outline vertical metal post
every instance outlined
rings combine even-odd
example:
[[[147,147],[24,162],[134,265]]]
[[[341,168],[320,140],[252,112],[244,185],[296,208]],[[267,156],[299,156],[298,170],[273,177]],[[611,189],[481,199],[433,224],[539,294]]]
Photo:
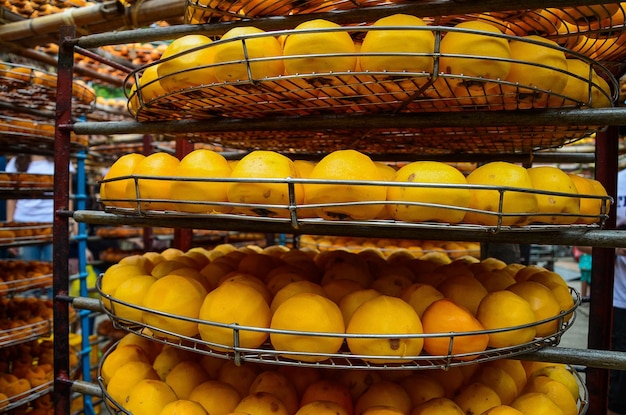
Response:
[[[588,333],[588,349],[609,350],[611,345],[613,289],[615,253],[613,248],[593,248],[592,255],[592,273],[591,296]],[[612,126],[605,131],[596,133],[596,177],[605,187],[609,195],[615,197],[617,192],[618,152],[618,127]],[[586,374],[586,382],[590,397],[589,414],[603,414],[607,413],[608,397],[608,370],[588,367]],[[614,230],[616,222],[614,206],[612,205],[606,227]]]
[[[145,227],[142,231],[142,235],[143,245],[145,252],[153,250],[153,229],[150,227]],[[152,136],[148,135],[144,135],[142,142],[142,150],[144,155],[147,156],[152,153]]]
[[[53,293],[54,305],[53,309],[54,355],[54,413],[58,415],[70,414],[71,387],[69,357],[70,352],[69,341],[69,303],[61,298],[68,296],[69,284],[69,217],[63,213],[69,211],[69,198],[70,176],[69,168],[70,158],[70,130],[72,106],[71,107],[74,57],[73,44],[67,41],[75,36],[75,27],[61,26],[60,31],[56,104],[55,117],[56,118],[54,152],[55,159],[54,170],[54,205],[55,213],[53,221]]]
[[[185,252],[192,248],[192,239],[193,233],[192,229],[187,229],[175,228],[174,233],[174,239],[173,246]],[[180,160],[186,155],[193,151],[194,147],[193,143],[188,140],[184,139],[176,139],[176,157]]]
[[[81,357],[82,379],[86,382],[91,382],[91,354],[92,350],[91,343],[91,335],[93,332],[93,319],[91,310],[79,310],[81,333]],[[85,223],[81,222],[78,225],[78,231],[75,240],[77,245],[78,257],[78,262],[79,292],[81,297],[89,297],[87,277],[88,277],[87,266],[87,231]],[[75,207],[78,211],[86,209],[86,201],[87,197],[86,190],[87,186],[86,181],[85,160],[87,157],[86,151],[82,150],[77,154],[77,169],[76,167],[77,179],[75,194]],[[83,408],[85,415],[95,415],[95,411],[90,395],[83,395]]]

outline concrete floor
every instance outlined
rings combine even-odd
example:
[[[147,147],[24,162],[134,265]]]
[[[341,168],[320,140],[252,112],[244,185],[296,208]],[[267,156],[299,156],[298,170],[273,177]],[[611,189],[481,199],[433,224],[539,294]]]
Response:
[[[576,314],[576,320],[572,326],[563,334],[559,346],[564,347],[578,348],[587,349],[587,342],[589,318],[589,303],[585,302],[578,307]],[[571,258],[559,259],[555,264],[554,271],[560,274],[567,282],[573,288],[580,292],[580,275],[577,264]]]

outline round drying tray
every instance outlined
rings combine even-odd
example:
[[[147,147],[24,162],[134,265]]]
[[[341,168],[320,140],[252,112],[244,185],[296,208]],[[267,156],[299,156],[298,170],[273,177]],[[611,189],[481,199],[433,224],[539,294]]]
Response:
[[[405,0],[297,0],[242,0],[234,2],[230,0],[187,0],[185,10],[185,21],[192,24],[231,21],[239,21],[251,18],[295,15],[364,9],[375,7],[381,8],[393,6],[398,13],[417,14],[430,25],[449,25],[468,20],[479,20],[487,22],[497,27],[503,32],[517,36],[536,35],[545,37],[595,60],[603,62],[607,65],[619,67],[626,55],[625,42],[625,26],[626,6],[620,3],[600,4],[589,6],[532,9],[522,8],[510,11],[443,15],[436,16],[426,7],[411,10],[412,2]]]
[[[0,400],[0,406],[2,413],[8,413],[12,410],[21,407],[30,402],[32,402],[45,395],[52,392],[53,388],[53,381],[51,380],[47,382],[27,390],[4,400]]]
[[[23,108],[35,111],[48,112],[54,114],[57,88],[57,75],[34,67],[0,61],[0,103],[18,108]],[[92,111],[95,103],[95,91],[82,82],[74,81],[72,85],[72,107],[74,115],[81,115]]]
[[[100,276],[96,285],[103,301],[103,308],[116,327],[158,342],[201,354],[227,359],[233,359],[239,363],[252,362],[280,365],[318,367],[341,369],[353,368],[387,370],[447,368],[454,366],[473,364],[503,358],[508,358],[538,350],[545,347],[558,345],[563,334],[571,327],[575,320],[575,311],[581,301],[578,291],[570,288],[574,306],[552,317],[530,324],[491,330],[419,334],[366,334],[326,333],[306,331],[282,330],[221,323],[208,321],[166,313],[129,303],[102,292]],[[321,338],[338,337],[345,339],[342,347],[337,353],[314,353],[303,351],[276,350],[269,341],[257,348],[249,348],[215,343],[201,339],[199,336],[189,337],[139,321],[133,321],[119,317],[116,313],[116,309],[132,310],[185,324],[192,323],[231,330],[233,335],[233,344],[239,344],[239,336],[251,333],[281,334]],[[359,355],[351,353],[345,342],[347,338],[374,339],[414,339],[439,338],[449,342],[449,354],[436,356],[423,353],[413,356]],[[489,348],[485,350],[455,354],[451,352],[454,341],[460,337],[487,334],[509,332],[552,322],[557,323],[557,330],[552,334],[542,337],[536,337],[532,341],[501,348]],[[379,363],[382,359],[386,363]]]
[[[324,222],[329,223],[354,220],[345,213],[332,213],[333,207],[341,206],[338,212],[360,207],[407,205],[440,209],[444,211],[463,211],[480,215],[482,223],[461,222],[457,223],[409,222],[382,219],[357,221],[363,226],[438,227],[449,229],[475,229],[479,225],[486,224],[482,229],[493,233],[505,229],[557,229],[565,227],[578,226],[577,222],[582,221],[581,226],[602,227],[608,216],[608,208],[613,199],[608,196],[566,193],[525,188],[485,185],[347,180],[320,180],[293,178],[276,179],[268,178],[187,178],[172,176],[154,176],[131,175],[102,180],[101,184],[121,182],[126,186],[134,186],[133,198],[114,199],[106,197],[100,200],[107,212],[128,216],[136,216],[168,219],[177,218],[255,221],[292,224],[294,231],[309,223],[318,223],[324,218]],[[434,189],[452,191],[462,189],[473,191],[488,191],[495,195],[493,211],[464,207],[407,200],[329,201],[325,203],[307,204],[297,202],[297,185],[322,184],[332,186],[349,186],[356,188],[367,186],[403,187],[419,189]],[[282,204],[246,203],[231,201],[185,200],[171,200],[165,194],[163,198],[143,197],[142,189],[160,187],[162,183],[173,186],[185,182],[198,182],[195,184],[224,183],[230,184],[247,183],[262,186],[284,186],[286,203]],[[599,208],[597,213],[537,212],[507,211],[503,209],[505,199],[521,194],[562,198],[575,198],[591,202],[597,201]],[[327,216],[318,216],[319,211],[325,211]],[[243,213],[218,213],[231,211]],[[191,211],[207,213],[186,213]]]
[[[107,391],[107,386],[100,372],[102,365],[99,365],[97,379],[106,403],[107,403],[106,408],[109,414],[114,415],[133,415],[124,408],[121,402],[117,402]],[[586,384],[574,367],[568,365],[567,368],[574,376],[577,382],[578,388],[577,406],[578,410],[577,415],[586,415],[589,405],[589,393]],[[102,357],[102,362],[106,360],[108,356],[116,350],[117,344],[105,351]]]
[[[50,335],[52,332],[52,320],[42,320],[32,323],[25,323],[22,325],[0,331],[0,347],[7,347],[27,342]]]
[[[197,133],[179,133],[177,137],[195,142],[242,150],[272,150],[296,155],[301,154],[326,154],[332,151],[349,148],[368,154],[383,154],[396,157],[401,156],[409,157],[419,154],[441,155],[465,153],[484,154],[528,154],[541,149],[556,149],[584,138],[598,131],[598,126],[523,126],[423,128],[365,128],[361,130],[348,129],[256,131]]]
[[[354,37],[376,30],[398,30],[396,26],[360,26],[319,29],[286,30],[243,35],[215,41],[144,66],[129,74],[125,82],[129,111],[139,122],[216,119],[265,119],[273,117],[292,117],[382,114],[423,114],[458,113],[460,117],[476,111],[508,111],[582,108],[612,105],[618,92],[617,82],[608,69],[587,57],[558,45],[540,42],[532,38],[442,26],[415,26],[408,30],[432,32],[436,40],[434,52],[350,53],[340,56],[335,53],[306,55],[309,59],[365,58],[400,57],[404,59],[431,59],[433,65],[430,71],[364,71],[360,70],[315,72],[254,77],[252,68],[274,62],[301,59],[304,55],[249,57],[246,44],[267,37],[281,37],[305,33],[345,32]],[[586,136],[600,127],[592,125],[554,128],[524,126],[488,127],[496,120],[485,117],[485,127],[463,128],[373,128],[352,131],[340,128],[306,131],[261,131],[197,133],[185,136],[198,141],[218,144],[235,149],[273,146],[282,150],[310,151],[314,144],[332,149],[357,145],[378,152],[526,152],[533,149],[558,147]],[[544,46],[584,62],[590,69],[582,75],[542,63],[474,55],[452,55],[441,52],[439,39],[452,32],[472,34]],[[529,71],[544,70],[562,74],[582,85],[582,94],[565,91],[558,93],[532,85],[459,73],[448,73],[438,66],[443,57],[522,65]],[[246,58],[186,68],[160,77],[143,76],[147,70],[206,48],[214,48],[238,42]],[[248,74],[246,78],[224,82],[202,81],[202,72],[195,73],[198,84],[166,92],[158,84],[172,84],[172,77],[191,78],[195,71],[211,72],[226,65],[239,66]]]

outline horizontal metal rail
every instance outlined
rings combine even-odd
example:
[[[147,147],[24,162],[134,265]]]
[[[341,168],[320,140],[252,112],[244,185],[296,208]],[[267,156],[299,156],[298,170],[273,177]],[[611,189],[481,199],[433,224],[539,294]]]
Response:
[[[256,119],[243,119],[215,118],[204,120],[189,120],[143,123],[132,121],[108,122],[83,122],[59,127],[72,129],[76,134],[84,135],[105,134],[175,134],[205,132],[285,131],[320,130],[328,129],[359,130],[382,128],[481,127],[492,126],[552,126],[584,125],[615,126],[626,125],[626,107],[615,108],[567,109],[515,111],[481,111],[441,113],[395,114],[372,114],[330,115],[299,117],[276,117]]]
[[[268,233],[309,234],[344,236],[388,238],[407,238],[502,243],[536,244],[541,245],[575,245],[608,248],[626,247],[626,231],[616,230],[591,229],[582,227],[541,228],[523,227],[516,230],[503,230],[495,233],[487,228],[475,227],[463,229],[454,226],[380,222],[301,220],[297,229],[292,226],[289,219],[226,215],[203,215],[197,218],[169,215],[167,219],[168,226],[174,228],[203,229]],[[154,227],[163,226],[163,217],[129,216],[119,215],[98,211],[75,211],[72,216],[78,221],[99,225]]]
[[[330,12],[285,16],[258,17],[254,19],[254,26],[264,30],[278,30],[291,29],[305,21],[317,18],[327,19],[340,24],[359,24],[365,21],[373,21],[386,16],[397,13],[413,14],[420,17],[435,16],[457,15],[473,13],[482,13],[486,10],[495,11],[511,10],[512,6],[509,0],[486,0],[481,2],[446,0],[424,0],[417,2],[409,2],[405,4],[389,5],[374,7],[367,7],[351,10],[339,10]],[[234,27],[251,25],[249,20],[240,20],[213,24],[191,25],[178,25],[165,28],[141,29],[90,35],[73,40],[81,46],[87,48],[99,47],[104,45],[167,40],[189,34],[201,34],[209,36],[220,35]],[[522,7],[526,9],[539,9],[551,7],[565,7],[588,6],[594,4],[603,4],[607,1],[591,0],[570,0],[566,2],[554,0],[527,0]]]
[[[558,347],[546,348],[530,353],[516,356],[516,359],[548,362],[553,363],[565,363],[567,364],[606,369],[626,370],[626,353],[624,352],[601,350],[572,348]]]
[[[71,388],[73,392],[75,392],[92,396],[101,397],[103,396],[102,388],[98,385],[80,380],[73,380]]]

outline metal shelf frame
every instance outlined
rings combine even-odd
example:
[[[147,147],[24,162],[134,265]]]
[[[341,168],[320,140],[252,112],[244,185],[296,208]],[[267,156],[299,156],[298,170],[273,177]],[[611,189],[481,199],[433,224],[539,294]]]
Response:
[[[167,218],[168,226],[183,229],[198,229],[227,230],[243,232],[298,234],[309,234],[343,236],[392,238],[409,238],[431,240],[453,240],[473,242],[500,243],[531,243],[547,245],[555,245],[559,244],[604,247],[626,247],[626,231],[583,227],[521,227],[517,229],[508,229],[495,232],[488,228],[477,226],[445,226],[441,224],[419,224],[384,222],[301,220],[296,229],[289,219],[226,215],[215,214],[194,218],[173,215]],[[97,211],[76,211],[71,214],[76,221],[99,225],[152,227],[163,226],[164,221],[163,216],[157,217],[134,215],[121,215]]]
[[[456,127],[513,126],[523,124],[529,126],[567,126],[580,124],[595,125],[626,125],[626,107],[614,108],[528,110],[519,112],[509,111],[476,111],[460,113],[456,112],[443,113],[439,112],[428,112],[417,114],[361,114],[329,115],[302,117],[277,117],[258,119],[231,119],[189,120],[143,123],[132,121],[106,122],[101,123],[87,122],[59,125],[64,129],[72,128],[78,135],[101,134],[173,134],[205,132],[274,131],[303,130],[319,130],[336,128],[358,130],[373,128],[391,128]]]
[[[56,113],[57,126],[55,134],[55,208],[54,233],[55,255],[53,276],[55,357],[54,404],[56,414],[69,414],[72,388],[81,389],[84,383],[72,381],[69,375],[69,305],[80,306],[83,301],[68,296],[68,220],[72,216],[80,221],[111,224],[130,224],[147,227],[157,225],[147,218],[122,218],[111,215],[69,210],[69,173],[67,168],[70,155],[70,132],[81,134],[148,134],[265,130],[340,128],[359,129],[373,127],[382,128],[401,125],[415,127],[433,126],[536,125],[546,126],[590,124],[612,126],[598,134],[595,156],[598,180],[602,182],[611,196],[616,194],[618,139],[617,126],[626,125],[626,108],[571,110],[551,110],[512,112],[431,113],[404,115],[350,115],[316,116],[303,118],[281,117],[264,120],[223,120],[164,122],[141,124],[136,122],[72,123],[71,91],[74,57],[75,48],[94,48],[105,45],[166,40],[188,34],[221,35],[234,26],[250,25],[249,21],[212,24],[171,26],[167,28],[132,30],[76,37],[75,27],[62,26],[60,31],[59,68]],[[593,260],[594,264],[589,334],[589,348],[585,350],[554,348],[533,353],[528,359],[548,361],[563,361],[588,365],[587,382],[591,398],[589,413],[605,413],[608,390],[608,368],[622,367],[626,354],[609,351],[610,342],[614,247],[626,247],[625,235],[616,229],[613,209],[605,230],[562,230],[541,233],[525,232],[489,234],[483,237],[491,242],[530,242],[542,244],[568,243],[594,246]],[[447,0],[429,0],[399,5],[308,15],[254,19],[255,26],[265,30],[279,30],[292,28],[303,21],[313,18],[326,18],[342,24],[368,22],[397,12],[425,16],[481,12],[485,10],[511,10],[510,1],[494,0],[478,3]],[[173,219],[168,225],[183,229],[196,227],[235,230],[277,230],[276,223],[238,225],[234,223],[196,223]],[[356,229],[348,224],[339,224],[336,229],[308,227],[306,233],[374,235],[368,227]],[[437,239],[444,237],[471,240],[482,237],[471,231],[443,233],[437,229]],[[524,8],[564,7],[562,2],[531,0],[524,3]],[[595,0],[570,0],[566,6],[580,6],[607,3]],[[412,228],[399,233],[394,228],[394,237],[417,237]],[[374,227],[376,236],[380,236],[380,230]]]
[[[421,17],[456,15],[476,13],[482,13],[486,11],[508,11],[515,8],[508,0],[488,0],[478,3],[470,1],[450,0],[424,0],[417,2],[369,7],[350,10],[339,10],[328,12],[282,16],[260,17],[254,19],[254,26],[266,31],[291,29],[303,22],[316,18],[327,19],[340,24],[359,24],[366,21],[374,21],[383,17],[398,13],[406,13]],[[93,48],[105,45],[167,40],[188,34],[201,34],[209,36],[220,35],[234,27],[250,25],[250,20],[243,20],[206,24],[186,24],[154,29],[138,29],[89,35],[83,36],[79,39],[71,40],[77,45],[86,48]],[[555,7],[574,7],[608,3],[600,0],[569,0],[565,2],[554,0],[545,1],[537,0],[528,0],[523,3],[523,9],[537,9]],[[14,36],[10,39],[14,41],[18,39]],[[3,33],[0,29],[0,40]]]

